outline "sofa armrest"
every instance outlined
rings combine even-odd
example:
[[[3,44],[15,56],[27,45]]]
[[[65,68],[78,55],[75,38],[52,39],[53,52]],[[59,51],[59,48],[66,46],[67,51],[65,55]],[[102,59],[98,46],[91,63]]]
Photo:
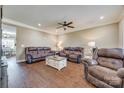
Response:
[[[89,65],[87,66],[97,65],[98,63],[96,60],[92,59],[84,58],[82,61],[83,63]]]
[[[82,55],[80,54],[79,53],[78,58],[82,58]]]
[[[97,65],[98,64],[96,60],[85,58],[84,59],[83,57],[82,62],[84,66],[85,79],[87,80],[88,72],[88,67],[90,66]]]
[[[31,58],[32,58],[32,55],[31,54],[27,54],[25,55],[26,59]]]
[[[32,55],[28,54],[26,54],[26,62],[28,63],[32,63]]]
[[[55,54],[55,51],[51,51],[48,53],[51,53]]]
[[[117,74],[119,77],[124,79],[124,68],[120,68],[119,70],[118,68]]]

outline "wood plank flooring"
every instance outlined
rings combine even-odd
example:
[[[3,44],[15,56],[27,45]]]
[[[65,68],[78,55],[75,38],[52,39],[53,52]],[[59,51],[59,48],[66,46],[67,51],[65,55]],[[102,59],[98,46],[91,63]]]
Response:
[[[70,62],[69,61],[67,67],[62,69],[63,70],[58,71],[58,70],[46,65],[45,66],[45,61],[43,61],[36,63],[32,64],[20,63],[16,63],[15,58],[10,58],[12,59],[8,60],[8,73],[9,79],[8,77],[9,83],[8,81],[9,87],[10,88],[90,88],[95,87],[92,85],[84,79],[83,65],[82,64],[78,64]]]

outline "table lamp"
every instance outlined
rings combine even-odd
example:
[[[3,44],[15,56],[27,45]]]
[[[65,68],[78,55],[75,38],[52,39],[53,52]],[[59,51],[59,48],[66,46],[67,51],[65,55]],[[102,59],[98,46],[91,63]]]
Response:
[[[88,41],[88,46],[91,53],[92,58],[93,56],[93,54],[95,50],[96,46],[96,45],[95,41],[90,41],[89,43]]]
[[[96,46],[96,45],[95,41],[90,41],[89,43],[88,41],[88,46],[92,48],[95,48]]]

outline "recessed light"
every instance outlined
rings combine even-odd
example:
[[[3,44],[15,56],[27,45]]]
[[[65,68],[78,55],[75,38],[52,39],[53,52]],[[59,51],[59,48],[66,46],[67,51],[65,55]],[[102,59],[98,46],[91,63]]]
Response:
[[[38,26],[41,26],[41,24],[38,24]]]
[[[104,16],[101,16],[100,18],[101,20],[104,19]]]

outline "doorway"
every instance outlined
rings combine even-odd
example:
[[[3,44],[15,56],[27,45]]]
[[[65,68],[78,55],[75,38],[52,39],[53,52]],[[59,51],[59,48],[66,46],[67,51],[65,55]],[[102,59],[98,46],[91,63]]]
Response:
[[[7,59],[16,58],[16,27],[8,25],[2,24],[2,57],[3,59]]]

